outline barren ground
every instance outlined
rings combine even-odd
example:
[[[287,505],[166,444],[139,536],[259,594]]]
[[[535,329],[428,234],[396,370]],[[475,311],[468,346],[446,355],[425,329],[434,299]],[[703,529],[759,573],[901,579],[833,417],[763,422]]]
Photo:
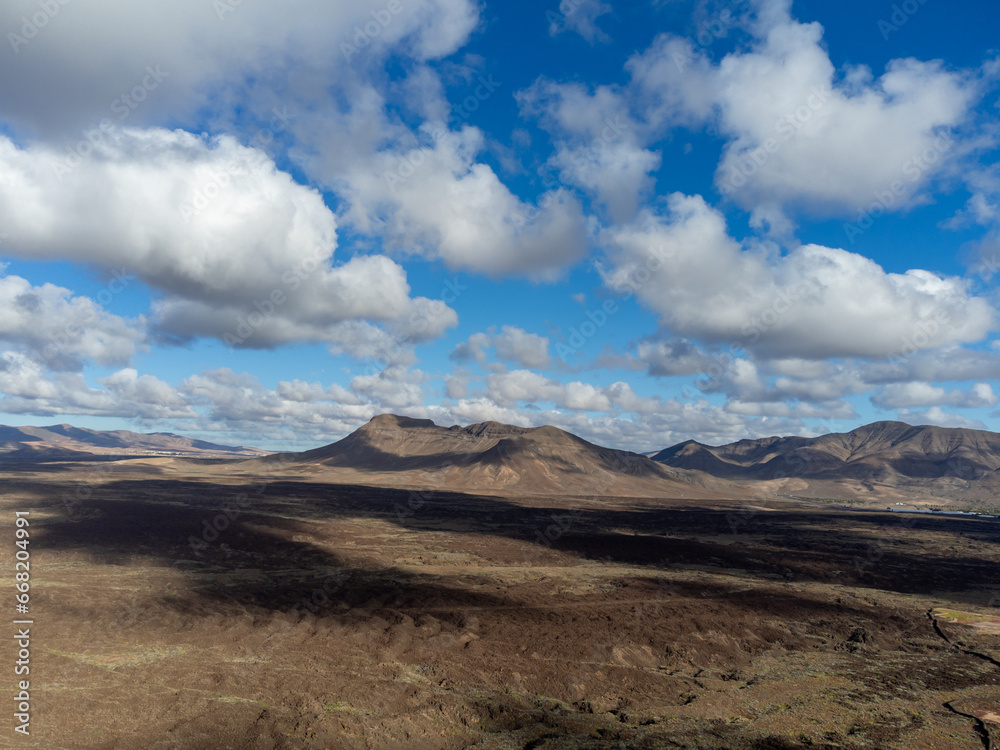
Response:
[[[1000,522],[853,511],[789,502],[638,501],[612,498],[504,498],[276,481],[253,487],[169,477],[52,466],[7,468],[0,476],[4,589],[12,594],[13,510],[31,510],[33,722],[31,739],[16,737],[8,714],[0,743],[13,747],[179,750],[210,748],[535,748],[874,748],[981,749],[1000,739],[1000,630],[991,618],[1000,602]],[[250,494],[227,528],[201,545],[190,544],[242,491]],[[6,665],[14,661],[11,639],[4,639]]]

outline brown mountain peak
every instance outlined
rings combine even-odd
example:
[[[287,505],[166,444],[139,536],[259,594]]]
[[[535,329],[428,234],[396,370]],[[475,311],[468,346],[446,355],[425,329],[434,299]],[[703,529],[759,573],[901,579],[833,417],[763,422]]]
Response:
[[[431,419],[421,419],[388,413],[384,413],[375,416],[365,425],[362,428],[368,427],[386,429],[387,428],[415,429],[424,428],[431,428],[437,426]]]
[[[327,480],[426,487],[442,490],[531,494],[550,494],[685,497],[705,497],[705,489],[679,480],[683,473],[671,471],[641,455],[597,446],[554,426],[531,428],[490,421],[464,426],[441,427],[428,420],[383,413],[339,441],[307,452],[287,455],[296,471]],[[263,459],[265,465],[276,459]]]

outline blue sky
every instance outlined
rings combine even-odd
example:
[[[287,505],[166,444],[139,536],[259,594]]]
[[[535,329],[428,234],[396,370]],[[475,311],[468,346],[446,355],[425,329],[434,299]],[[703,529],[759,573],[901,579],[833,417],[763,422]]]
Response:
[[[879,418],[998,430],[1000,214],[998,8],[979,2],[828,3],[770,0],[619,3],[608,0],[486,3],[463,0],[301,1],[292,6],[182,0],[160,8],[113,0],[98,5],[15,0],[0,10],[5,46],[0,88],[0,422],[176,431],[214,441],[303,449],[338,439],[378,412],[404,413],[450,424],[495,420],[526,425],[555,424],[603,444],[648,452],[692,437],[713,444],[755,436],[845,431]]]

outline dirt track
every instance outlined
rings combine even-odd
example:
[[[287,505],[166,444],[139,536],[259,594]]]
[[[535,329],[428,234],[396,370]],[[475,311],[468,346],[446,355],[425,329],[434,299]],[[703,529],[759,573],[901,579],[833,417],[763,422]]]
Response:
[[[1000,524],[967,519],[911,518],[775,504],[767,512],[733,504],[537,498],[527,500],[278,482],[257,489],[217,538],[191,546],[227,503],[236,508],[241,487],[189,481],[132,478],[104,484],[67,513],[59,498],[75,489],[73,474],[51,471],[43,475],[17,471],[4,477],[4,508],[33,511],[34,746],[49,748],[777,748],[983,748],[983,730],[1000,740],[999,726],[973,717],[1000,708],[1000,669],[966,651],[1000,654],[1000,637],[945,622],[943,639],[926,613],[937,606],[987,613],[1000,560]],[[4,746],[33,746],[13,738],[9,723],[3,729]]]

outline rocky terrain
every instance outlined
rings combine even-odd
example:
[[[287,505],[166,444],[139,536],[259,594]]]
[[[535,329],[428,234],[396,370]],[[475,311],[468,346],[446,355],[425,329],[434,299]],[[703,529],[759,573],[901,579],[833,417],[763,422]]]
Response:
[[[729,483],[695,472],[667,467],[638,454],[601,447],[553,426],[526,428],[492,422],[463,426],[441,427],[431,421],[386,414],[377,416],[341,441],[313,450],[294,454],[278,454],[242,464],[238,470],[250,472],[279,468],[291,476],[308,476],[321,481],[344,482],[496,493],[601,495],[678,498],[685,497],[716,497],[730,488]]]
[[[15,737],[8,722],[0,731],[0,746],[117,750],[397,750],[601,750],[675,748],[714,750],[990,750],[1000,738],[1000,521],[982,518],[895,514],[752,492],[743,475],[720,481],[718,494],[695,468],[670,469],[639,455],[604,449],[553,428],[525,429],[492,424],[447,428],[399,417],[380,417],[343,440],[307,453],[227,461],[169,457],[0,463],[0,535],[13,540],[13,510],[31,513],[32,738]],[[715,457],[750,466],[768,451],[762,442]],[[12,545],[2,546],[6,570],[12,570]],[[14,641],[6,638],[3,652],[13,664]],[[901,443],[874,435],[867,445]]]
[[[967,506],[975,508],[995,506],[1000,489],[1000,434],[986,431],[930,426],[913,426],[900,422],[876,422],[845,433],[833,433],[814,438],[796,437],[774,437],[742,441],[715,447],[689,440],[652,455],[653,460],[674,468],[708,473],[713,476],[756,486],[760,490],[794,495],[869,501],[882,504],[886,501],[915,501],[919,505]]]

